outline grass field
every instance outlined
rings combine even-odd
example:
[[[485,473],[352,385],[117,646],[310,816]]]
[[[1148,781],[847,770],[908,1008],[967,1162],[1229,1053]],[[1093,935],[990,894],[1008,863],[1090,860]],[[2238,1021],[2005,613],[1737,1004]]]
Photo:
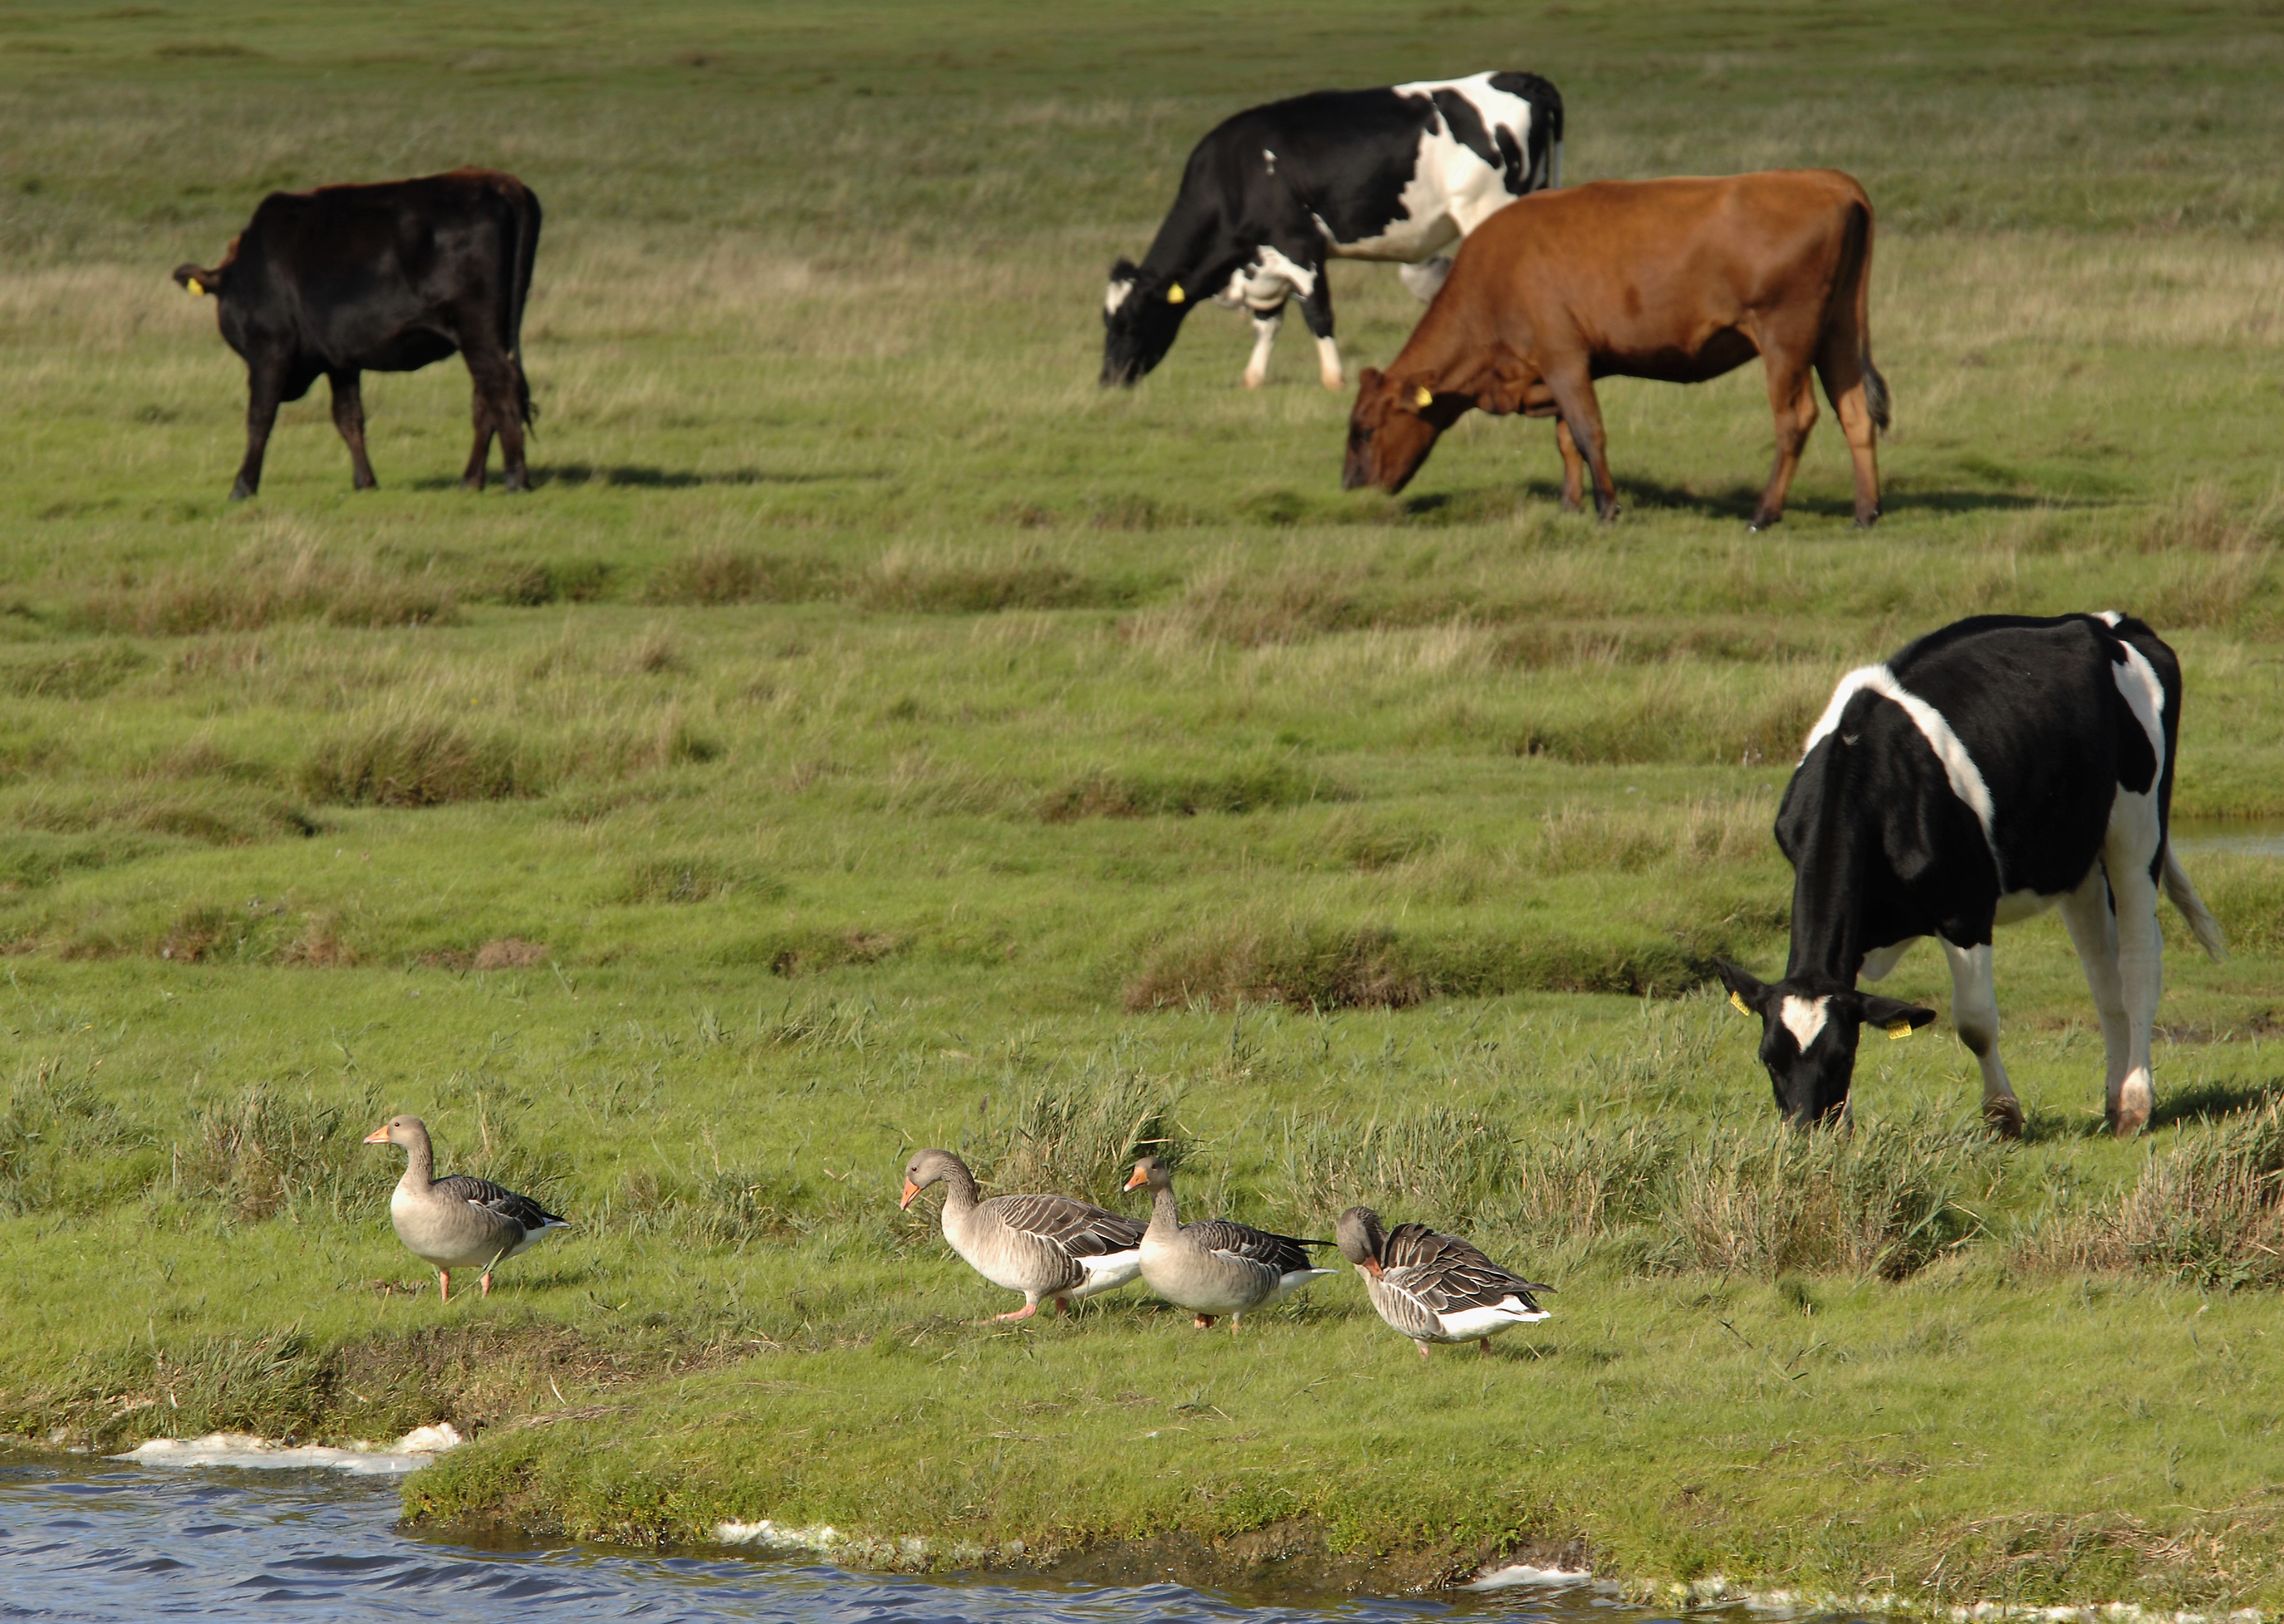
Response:
[[[346,1439],[450,1418],[480,1438],[409,1485],[411,1511],[643,1542],[707,1539],[723,1520],[834,1525],[880,1564],[1162,1558],[1224,1581],[1310,1565],[1330,1583],[1431,1582],[1501,1554],[1582,1557],[1613,1576],[1900,1597],[2284,1607],[2284,1388],[2270,1344],[2284,1267],[2284,863],[2224,838],[2284,818],[2284,503],[2274,446],[2284,376],[2284,25],[2261,6],[1357,5],[1299,7],[520,7],[12,6],[0,23],[0,1425],[24,1441],[109,1446],[222,1427]],[[1613,529],[1561,515],[1546,426],[1467,419],[1401,500],[1337,489],[1346,400],[1318,388],[1296,323],[1262,393],[1236,387],[1250,331],[1209,308],[1135,392],[1097,388],[1102,271],[1146,244],[1190,143],[1224,112],[1282,93],[1499,66],[1545,72],[1568,101],[1568,179],[1829,163],[1858,175],[1880,208],[1872,332],[1897,403],[1879,530],[1849,529],[1845,450],[1827,411],[1779,531],[1744,533],[1770,441],[1757,371],[1693,390],[1615,380],[1602,390],[1625,518]],[[2001,938],[2002,1042],[2031,1130],[2003,1146],[1978,1128],[1976,1069],[1944,1025],[1866,1057],[1852,1139],[1780,1134],[1748,1029],[1699,984],[1712,953],[1781,965],[1790,877],[1766,832],[1796,743],[1840,672],[1964,613],[2120,607],[2151,619],[2184,656],[2186,860],[2234,949],[2208,964],[2171,913],[2155,1132],[2131,1145],[2100,1137],[2100,1034],[2058,920]],[[469,396],[458,363],[366,383],[379,492],[356,496],[321,394],[284,414],[257,501],[223,502],[241,444],[244,371],[167,270],[216,255],[264,191],[470,163],[513,168],[548,210],[525,341],[540,418],[528,496],[457,493]],[[1231,1340],[1126,1292],[1061,1323],[978,1327],[1003,1301],[894,1198],[911,1148],[958,1146],[997,1185],[1111,1191],[1142,1139],[1180,1149],[1185,1208],[1317,1227],[1352,1200],[1456,1225],[1560,1289],[1547,1325],[1423,1369],[1342,1277]],[[393,1111],[426,1115],[446,1163],[532,1190],[580,1228],[502,1272],[498,1294],[440,1307],[383,1216],[399,1158],[356,1141]],[[1334,295],[1350,367],[1387,361],[1419,313],[1386,268],[1341,265]],[[1939,957],[1922,951],[1883,989],[1948,1007]]]

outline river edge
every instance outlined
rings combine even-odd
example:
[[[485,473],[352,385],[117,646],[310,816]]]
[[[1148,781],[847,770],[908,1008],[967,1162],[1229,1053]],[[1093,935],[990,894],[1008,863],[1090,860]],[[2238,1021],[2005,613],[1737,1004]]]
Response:
[[[1010,1574],[1095,1588],[1170,1583],[1262,1604],[1297,1605],[1351,1597],[1584,1589],[1644,1609],[1670,1607],[1680,1612],[1740,1608],[1771,1617],[1878,1616],[1971,1624],[2035,1620],[2045,1624],[2264,1624],[2283,1615],[2257,1607],[2221,1610],[2163,1609],[2128,1601],[2030,1604],[1998,1599],[1936,1604],[1900,1594],[1750,1588],[1717,1574],[1688,1579],[1615,1578],[1595,1571],[1587,1539],[1530,1540],[1494,1550],[1430,1546],[1384,1550],[1367,1558],[1335,1551],[1326,1527],[1305,1517],[1216,1538],[1182,1532],[1060,1547],[1013,1541],[997,1548],[916,1534],[882,1535],[763,1520],[717,1524],[710,1537],[637,1545],[580,1538],[551,1523],[477,1517],[447,1521],[410,1513],[397,1525],[410,1534],[488,1550],[567,1542],[664,1557],[820,1558],[849,1571],[911,1574]],[[438,1423],[388,1444],[358,1440],[331,1447],[226,1433],[192,1440],[156,1439],[115,1456],[0,1441],[0,1462],[67,1460],[82,1467],[100,1461],[156,1471],[285,1470],[397,1477],[410,1503],[412,1476],[464,1443],[449,1423]]]

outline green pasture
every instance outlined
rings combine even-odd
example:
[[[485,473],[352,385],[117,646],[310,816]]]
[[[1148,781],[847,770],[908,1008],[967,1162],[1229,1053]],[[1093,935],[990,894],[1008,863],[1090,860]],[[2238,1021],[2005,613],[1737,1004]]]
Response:
[[[410,1513],[643,1542],[708,1541],[724,1521],[839,1528],[843,1559],[890,1565],[1167,1561],[1222,1583],[1306,1569],[1335,1584],[1436,1583],[1498,1557],[1588,1562],[1615,1578],[1896,1598],[2284,1607],[2284,1389],[2272,1342],[2284,1265],[2284,861],[2249,839],[2283,821],[2284,26],[2258,5],[1203,5],[269,6],[232,1],[0,14],[0,1427],[26,1444],[104,1448],[215,1429],[375,1440],[448,1418],[476,1441],[409,1482]],[[1209,308],[1138,390],[1097,387],[1103,271],[1146,246],[1191,142],[1229,110],[1310,87],[1459,74],[1493,65],[1545,72],[1567,97],[1570,180],[1827,163],[1859,176],[1879,208],[1871,330],[1897,402],[1878,529],[1850,528],[1845,450],[1827,410],[1779,530],[1746,535],[1771,436],[1756,370],[1705,386],[1604,386],[1622,522],[1563,516],[1547,426],[1468,418],[1401,499],[1337,488],[1347,398],[1321,390],[1297,319],[1258,394],[1237,386],[1250,328]],[[2001,1040],[2031,1131],[1994,1144],[1949,1024],[1866,1051],[1851,1136],[1779,1132],[1748,1027],[1702,984],[1712,955],[1782,964],[1790,877],[1767,832],[1795,748],[1840,673],[1962,613],[2115,608],[2152,620],[2184,657],[2183,855],[2233,949],[2208,963],[2171,912],[2155,1132],[2131,1144],[2100,1136],[2100,1042],[2074,956],[2052,917],[2000,940]],[[365,382],[379,492],[355,495],[322,391],[283,414],[257,500],[224,502],[243,441],[244,371],[168,271],[216,258],[265,191],[471,163],[512,168],[547,210],[524,343],[540,417],[528,496],[458,493],[469,396],[458,363]],[[1064,1321],[979,1326],[1007,1306],[894,1198],[912,1147],[959,1147],[996,1186],[1113,1192],[1143,1143],[1177,1151],[1185,1205],[1318,1234],[1349,1201],[1459,1227],[1558,1290],[1548,1323],[1423,1367],[1343,1276],[1228,1338],[1129,1291]],[[427,1118],[445,1163],[531,1190],[578,1227],[446,1306],[385,1222],[400,1155],[357,1141],[397,1110]],[[1334,306],[1350,371],[1392,356],[1420,312],[1386,267],[1339,266]],[[1940,956],[1922,949],[1882,989],[1948,1007]]]

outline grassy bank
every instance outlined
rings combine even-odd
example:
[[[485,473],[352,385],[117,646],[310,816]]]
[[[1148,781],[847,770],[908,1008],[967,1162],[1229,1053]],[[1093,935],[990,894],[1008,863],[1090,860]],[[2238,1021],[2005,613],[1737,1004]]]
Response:
[[[1975,1124],[1975,1068],[1943,1027],[1866,1055],[1852,1140],[1780,1136],[1745,1027],[1700,987],[1712,955],[1781,962],[1789,878],[1766,832],[1794,749],[1839,673],[1961,613],[2128,607],[2176,642],[2188,676],[2178,808],[2202,823],[2284,818],[2274,405],[2284,374],[2275,20],[2250,9],[1692,12],[1571,4],[1535,11],[1176,12],[653,7],[641,29],[571,6],[495,29],[453,12],[18,10],[0,23],[0,320],[11,387],[0,402],[0,1425],[21,1440],[106,1448],[223,1427],[340,1440],[450,1418],[477,1440],[411,1482],[410,1511],[639,1542],[708,1540],[727,1521],[843,1530],[842,1558],[903,1565],[1128,1559],[1222,1578],[1310,1565],[1339,1582],[1431,1583],[1493,1556],[1566,1556],[1620,1577],[1963,1599],[2284,1606],[2275,1361],[2284,867],[2257,852],[2188,848],[2234,956],[2203,962],[2171,915],[2155,1133],[2133,1145],[2100,1136],[2100,1034],[2057,921],[2001,941],[2002,1038],[2030,1132],[1998,1146]],[[1872,326],[1898,407],[1881,527],[1850,532],[1840,441],[1822,426],[1780,532],[1743,535],[1769,436],[1759,378],[1604,391],[1626,519],[1613,531],[1560,516],[1545,426],[1469,420],[1401,501],[1335,488],[1344,412],[1288,340],[1265,392],[1240,391],[1245,324],[1207,309],[1141,389],[1095,387],[1101,269],[1146,243],[1190,140],[1230,107],[1312,85],[1457,73],[1495,62],[1545,71],[1568,97],[1573,178],[1831,162],[1861,176],[1881,211]],[[264,189],[472,162],[514,168],[549,210],[526,339],[541,418],[528,498],[463,497],[464,375],[368,379],[379,491],[354,496],[321,398],[287,410],[258,502],[230,506],[243,373],[165,269],[218,252]],[[1230,1340],[1126,1293],[1060,1324],[976,1326],[1005,1304],[893,1198],[910,1148],[953,1144],[1000,1187],[1114,1191],[1142,1137],[1180,1149],[1185,1203],[1314,1234],[1350,1200],[1458,1225],[1560,1289],[1547,1325],[1423,1368],[1340,1278]],[[439,1307],[382,1219],[396,1159],[356,1141],[391,1111],[424,1113],[447,1162],[532,1191],[580,1227],[504,1271],[497,1296]],[[1350,364],[1385,362],[1418,314],[1384,268],[1338,267],[1334,288]],[[1940,961],[1922,952],[1885,989],[1944,1004]]]

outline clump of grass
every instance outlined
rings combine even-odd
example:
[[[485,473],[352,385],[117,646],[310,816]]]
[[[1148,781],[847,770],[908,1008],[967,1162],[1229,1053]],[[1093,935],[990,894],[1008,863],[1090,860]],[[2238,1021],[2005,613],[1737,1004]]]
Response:
[[[979,1173],[997,1193],[1052,1191],[1083,1196],[1101,1205],[1115,1206],[1124,1179],[1138,1157],[1155,1152],[1178,1164],[1191,1146],[1176,1120],[1177,1097],[1172,1089],[1132,1069],[1091,1073],[1071,1081],[1040,1085],[1015,1097],[1001,1124],[976,1158]]]
[[[734,1168],[718,1168],[694,1180],[682,1180],[654,1168],[640,1168],[628,1173],[592,1222],[598,1230],[683,1239],[708,1245],[739,1245],[753,1240],[796,1231],[786,1206],[770,1196],[761,1175]]]
[[[814,557],[746,550],[717,546],[692,551],[660,568],[643,592],[645,600],[655,604],[707,606],[749,602],[796,603],[836,597],[841,583],[841,567],[830,561]]]
[[[2241,553],[2272,548],[2284,535],[2284,503],[2272,496],[2266,503],[2249,511],[2231,503],[2218,485],[2202,484],[2152,511],[2142,524],[2137,540],[2142,553],[2188,551],[2210,554]]]
[[[763,899],[784,894],[784,886],[754,874],[739,865],[701,856],[650,858],[634,864],[611,900],[627,905],[656,903],[687,904],[718,900],[738,893]]]
[[[2184,1131],[2176,1147],[2148,1158],[2134,1184],[2114,1198],[2050,1215],[2015,1249],[2018,1261],[2038,1271],[2087,1270],[2152,1274],[2214,1291],[2284,1285],[2284,1098],[2272,1097],[2264,1105],[2235,1118]]]
[[[1307,922],[1264,925],[1239,918],[1155,946],[1124,990],[1124,1003],[1133,1011],[1272,1002],[1305,1009],[1405,1008],[1431,997],[1488,995],[1520,990],[1673,993],[1695,984],[1709,971],[1696,953],[1678,942],[1651,937],[1593,941],[1547,936],[1522,942],[1502,933],[1454,932],[1407,935],[1384,926]]]
[[[453,613],[456,597],[450,584],[429,570],[394,573],[367,560],[340,561],[307,544],[292,550],[258,544],[219,570],[184,566],[147,576],[125,571],[110,586],[90,595],[70,611],[67,620],[81,629],[170,636],[257,629],[284,621],[317,619],[337,627],[375,628],[441,623]]]
[[[1472,1108],[1435,1106],[1357,1124],[1315,1114],[1287,1119],[1275,1171],[1285,1203],[1318,1228],[1331,1224],[1340,1212],[1358,1203],[1373,1206],[1396,1222],[1408,1216],[1431,1217],[1438,1225],[1464,1224],[1502,1206],[1513,1190],[1518,1147],[1511,1129]]]
[[[101,697],[150,664],[149,656],[129,644],[110,643],[56,654],[43,653],[18,656],[0,662],[0,691],[20,699],[87,699]]]
[[[893,552],[864,574],[852,595],[865,608],[911,613],[987,613],[1015,609],[1056,609],[1107,605],[1127,600],[1129,594],[1054,562],[1022,558],[1001,565],[932,562]]]
[[[1435,625],[1471,616],[1481,609],[1480,595],[1459,586],[1439,589],[1377,582],[1367,571],[1324,569],[1284,571],[1269,576],[1218,570],[1193,581],[1178,602],[1135,615],[1120,629],[1123,636],[1137,644],[1186,639],[1249,648],[1300,642],[1331,632],[1412,628]]]
[[[117,1165],[121,1153],[145,1136],[88,1078],[66,1077],[59,1062],[45,1059],[20,1071],[0,1113],[0,1214],[17,1215],[98,1203],[106,1198],[108,1176],[137,1180],[142,1168]]]
[[[1036,811],[1042,821],[1057,824],[1088,817],[1191,816],[1208,812],[1240,815],[1278,808],[1350,799],[1351,792],[1325,775],[1302,769],[1285,761],[1271,761],[1213,772],[1096,771],[1056,787],[1040,799]]]
[[[1774,1276],[1791,1271],[1839,1270],[1900,1280],[1982,1230],[1967,1202],[1980,1199],[1998,1177],[1988,1142],[1929,1121],[1860,1125],[1852,1132],[1801,1133],[1779,1125],[1734,1132],[1716,1131],[1687,1144],[1670,1165],[1653,1258],[1662,1268]]]
[[[719,950],[718,962],[732,964],[762,964],[776,976],[790,979],[816,974],[843,967],[874,964],[903,951],[911,945],[908,937],[866,928],[796,927],[731,942]]]
[[[418,808],[458,801],[499,800],[537,792],[529,769],[505,739],[474,735],[439,718],[395,714],[350,727],[321,742],[300,768],[296,780],[303,793],[321,802]]]
[[[242,1218],[254,1222],[309,1203],[320,1206],[338,1218],[351,1207],[367,1208],[398,1172],[385,1159],[365,1153],[362,1140],[366,1118],[375,1113],[370,1097],[352,1102],[321,1102],[312,1096],[296,1099],[258,1083],[232,1102],[202,1108],[195,1114],[188,1138],[175,1145],[171,1180],[183,1196],[218,1202]]]
[[[586,603],[601,598],[608,588],[614,569],[606,561],[591,558],[516,561],[502,566],[482,594],[492,601],[510,606],[536,607],[559,602]]]

